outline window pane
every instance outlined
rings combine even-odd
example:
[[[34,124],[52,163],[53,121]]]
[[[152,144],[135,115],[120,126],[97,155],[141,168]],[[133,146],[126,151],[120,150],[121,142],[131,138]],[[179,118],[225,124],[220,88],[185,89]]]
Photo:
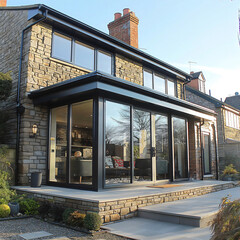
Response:
[[[134,177],[135,181],[151,181],[152,175],[152,162],[150,149],[151,147],[150,122],[150,113],[145,111],[137,110],[135,108],[133,115],[133,141],[134,147],[133,145],[134,157]]]
[[[144,86],[151,88],[153,88],[152,83],[152,73],[147,71],[143,71],[144,76],[144,80],[143,83],[144,81]]]
[[[76,64],[82,67],[92,70],[94,70],[94,48],[92,48],[86,45],[79,42],[76,42],[75,45],[75,64]]]
[[[55,108],[51,110],[51,120],[50,141],[50,156],[49,169],[50,167],[49,176],[49,181],[60,182],[66,182],[66,173],[67,151],[67,106],[62,106],[64,107]]]
[[[65,36],[55,32],[53,36],[52,52],[52,56],[60,59],[63,60],[70,62],[71,60],[71,38]]]
[[[173,117],[173,125],[174,145],[174,153],[175,173],[175,177],[176,179],[181,178],[187,178],[188,176],[187,156],[187,152],[186,125],[186,121],[183,119],[175,117]]]
[[[102,71],[106,73],[111,74],[112,72],[112,59],[110,54],[104,53],[100,51],[98,51],[97,69],[97,70]]]
[[[165,179],[169,179],[169,161],[168,134],[168,117],[163,115],[160,115],[156,114],[155,117],[155,129],[156,149],[156,179],[158,180]]]
[[[170,81],[168,81],[168,95],[173,96],[175,96],[175,91],[174,82]]]
[[[72,105],[72,128],[71,135],[72,143],[71,148],[70,171],[70,182],[79,184],[92,184],[92,158],[93,146],[92,142],[93,130],[92,122],[93,116],[93,100],[87,100],[89,101],[80,102]]]
[[[211,167],[210,150],[210,136],[207,134],[203,134],[204,138],[203,136],[203,146],[204,156],[203,154],[204,162],[204,174],[210,174],[211,172]]]
[[[106,104],[106,125],[105,142],[106,146],[105,155],[105,183],[108,184],[129,183],[130,181],[131,158],[130,153],[130,106],[125,105],[111,102],[107,101]]]
[[[154,89],[163,93],[165,93],[165,79],[161,78],[160,76],[154,75]]]

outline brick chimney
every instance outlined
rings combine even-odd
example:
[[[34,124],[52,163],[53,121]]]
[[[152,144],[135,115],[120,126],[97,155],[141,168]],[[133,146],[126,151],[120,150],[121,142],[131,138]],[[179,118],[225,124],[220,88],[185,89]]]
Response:
[[[7,4],[7,0],[0,0],[0,7],[5,7]]]
[[[136,48],[138,48],[138,27],[139,19],[136,17],[134,12],[130,11],[130,9],[129,8],[125,8],[124,10],[123,8],[123,17],[121,13],[115,13],[114,16],[114,21],[113,21],[108,24],[109,34],[114,37]]]

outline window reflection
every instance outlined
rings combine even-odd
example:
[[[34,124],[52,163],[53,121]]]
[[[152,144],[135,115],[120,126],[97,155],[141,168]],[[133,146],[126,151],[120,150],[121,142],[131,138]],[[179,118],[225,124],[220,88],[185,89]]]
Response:
[[[144,70],[143,72],[144,76],[143,75],[144,79],[144,86],[151,88],[153,88],[152,79],[152,73]]]
[[[80,66],[91,70],[94,70],[94,48],[92,48],[86,45],[79,42],[76,42],[75,45],[75,63]]]
[[[175,177],[176,179],[181,178],[187,178],[188,176],[187,156],[187,147],[186,128],[186,123],[185,119],[177,118],[178,117],[173,117],[173,125],[174,145],[174,153],[175,173]]]
[[[165,79],[159,76],[155,75],[154,76],[154,89],[163,93],[165,93],[166,84],[165,83]]]
[[[134,157],[134,179],[137,181],[151,181],[152,173],[152,163],[150,151],[151,144],[150,141],[151,140],[150,135],[150,113],[145,111],[137,110],[135,108],[133,115],[133,141],[134,147],[133,145]]]
[[[168,95],[173,96],[175,96],[175,86],[174,82],[168,80],[167,83],[168,81],[167,85],[168,83]]]
[[[70,62],[71,60],[71,38],[67,37],[67,36],[60,34],[56,32],[55,32],[53,36],[52,52],[52,56],[56,58]]]
[[[82,102],[78,103],[72,105],[72,120],[71,141],[72,143],[71,148],[70,171],[70,182],[73,183],[88,184],[92,184],[92,134],[93,136],[92,127],[93,101],[92,100]]]
[[[126,105],[116,103],[108,101],[106,103],[106,119],[105,142],[106,147],[105,152],[105,183],[107,184],[130,183],[130,169],[131,165],[130,163],[131,159],[130,154],[130,107]]]
[[[111,74],[112,71],[111,66],[112,59],[110,54],[105,53],[101,51],[98,51],[97,68],[97,70],[99,70],[109,74]]]
[[[51,121],[50,142],[50,154],[49,169],[50,167],[49,176],[49,181],[58,182],[65,182],[66,180],[66,173],[67,151],[67,106],[65,106],[61,107],[55,108],[51,110]]]
[[[169,142],[168,135],[168,117],[163,115],[156,114],[155,117],[155,126],[156,156],[156,180],[167,179],[169,179],[169,153],[168,140]]]

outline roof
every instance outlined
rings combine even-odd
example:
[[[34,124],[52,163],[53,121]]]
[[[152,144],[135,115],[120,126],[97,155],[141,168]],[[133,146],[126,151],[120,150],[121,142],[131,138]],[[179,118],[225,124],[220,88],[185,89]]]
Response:
[[[195,72],[191,74],[192,78],[192,79],[196,79],[199,78],[199,77],[202,73],[202,71],[198,71],[200,72]]]
[[[217,107],[221,107],[225,106],[239,112],[239,109],[235,108],[235,107],[221,101],[209,95],[202,92],[191,87],[187,85],[186,86],[186,90],[194,94],[195,94],[200,97],[214,104],[216,108]]]
[[[97,41],[102,40],[98,37],[100,37],[105,40],[105,44],[107,44],[115,49],[117,49],[143,61],[147,61],[148,64],[152,64],[153,66],[162,68],[165,72],[166,71],[170,73],[173,72],[177,75],[180,74],[180,79],[185,77],[184,81],[188,81],[191,79],[191,75],[157,58],[125,43],[121,41],[116,38],[111,36],[80,21],[73,18],[54,9],[42,4],[37,4],[35,5],[20,6],[12,7],[0,7],[0,11],[5,10],[31,10],[31,14],[29,14],[29,19],[33,18],[38,17],[47,11],[47,21],[58,21],[62,24],[71,24],[72,27],[77,27],[85,30],[84,34],[91,33],[91,37],[93,38],[95,37]]]
[[[206,108],[186,101],[181,99],[176,98],[146,87],[115,77],[114,76],[97,71],[91,73],[84,75],[58,83],[29,93],[29,97],[33,100],[34,104],[39,104],[51,106],[61,101],[66,102],[70,99],[74,99],[78,100],[80,96],[84,95],[89,96],[92,92],[94,96],[97,92],[102,93],[105,98],[110,94],[119,100],[123,98],[129,103],[133,100],[141,104],[151,104],[151,106],[156,106],[161,107],[169,112],[178,112],[200,118],[211,119],[215,118],[216,112]]]
[[[240,110],[240,95],[234,95],[236,96],[226,97],[225,102],[226,103]]]

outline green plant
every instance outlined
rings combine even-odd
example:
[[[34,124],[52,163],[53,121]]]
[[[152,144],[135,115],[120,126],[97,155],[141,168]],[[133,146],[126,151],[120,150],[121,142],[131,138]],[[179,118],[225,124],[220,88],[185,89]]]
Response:
[[[48,214],[50,210],[51,206],[49,202],[41,202],[40,206],[38,210],[41,217],[43,218],[47,217]]]
[[[93,230],[96,231],[100,229],[102,223],[101,220],[101,216],[100,218],[99,214],[92,212],[88,213],[87,213],[85,218],[84,219],[84,227],[89,230]]]
[[[72,212],[68,218],[67,223],[72,226],[82,227],[83,226],[83,222],[86,215],[86,214],[81,213],[76,210],[75,212],[74,210],[73,214]]]
[[[230,196],[226,196],[228,197],[223,198],[221,203],[220,205],[220,209],[218,213],[214,219],[211,226],[212,232],[212,236],[211,240],[238,240],[240,237],[240,199],[233,201],[230,200]]]
[[[24,199],[19,201],[20,208],[20,212],[21,212],[27,215],[35,215],[39,213],[38,210],[40,206],[38,202],[31,198],[26,198]]]
[[[11,211],[9,206],[6,204],[1,204],[0,207],[0,218],[4,218],[9,216],[10,215],[10,211]]]
[[[224,177],[226,175],[233,175],[238,173],[238,171],[234,168],[233,164],[228,164],[230,165],[226,166],[223,172]]]
[[[8,181],[9,181],[9,174],[5,171],[0,170],[0,204],[6,203],[5,204],[9,203],[9,202],[16,194],[16,192],[15,191],[10,189]]]
[[[62,216],[63,222],[66,223],[68,222],[68,219],[71,213],[72,213],[76,210],[72,208],[66,208],[63,213]]]
[[[5,73],[5,74],[1,72],[0,73],[0,100],[6,100],[7,98],[10,94],[12,87],[12,79],[10,73],[10,72]]]

